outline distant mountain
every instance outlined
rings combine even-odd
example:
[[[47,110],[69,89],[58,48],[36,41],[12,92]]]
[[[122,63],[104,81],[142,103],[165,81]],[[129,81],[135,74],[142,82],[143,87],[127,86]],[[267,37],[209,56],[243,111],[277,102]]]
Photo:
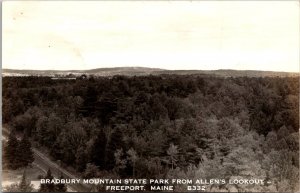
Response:
[[[207,75],[225,77],[240,77],[244,76],[251,77],[284,77],[288,76],[289,77],[299,76],[299,73],[291,72],[283,72],[267,71],[245,70],[232,70],[228,69],[216,70],[169,70],[157,68],[135,67],[117,67],[113,68],[101,68],[86,70],[24,70],[6,69],[2,69],[2,76],[53,76],[51,77],[60,76],[79,76],[83,74],[97,76],[112,76],[117,75],[134,76],[157,75],[169,75],[173,74],[178,75]]]
[[[180,74],[184,75],[193,74],[199,74],[216,76],[225,77],[245,77],[243,76],[250,77],[294,77],[299,76],[299,73],[293,72],[287,72],[267,71],[247,70],[237,70],[225,69],[222,69],[218,70],[169,70],[162,72],[165,74]]]
[[[145,75],[149,75],[154,73],[155,72],[162,72],[165,70],[163,69],[156,68],[134,67],[117,67],[113,68],[101,68],[86,70],[26,70],[6,69],[2,69],[2,75],[5,76],[64,76],[72,74],[72,75],[76,76],[84,74],[98,76],[106,76],[123,75],[132,76]]]

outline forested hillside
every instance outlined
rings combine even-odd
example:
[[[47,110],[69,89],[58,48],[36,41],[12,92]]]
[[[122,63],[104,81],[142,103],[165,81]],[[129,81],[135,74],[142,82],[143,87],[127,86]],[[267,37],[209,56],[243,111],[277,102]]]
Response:
[[[3,123],[8,125],[18,133],[25,133],[35,143],[49,150],[52,157],[74,168],[86,178],[100,177],[115,178],[180,178],[199,179],[245,177],[255,177],[269,180],[273,183],[262,186],[235,186],[235,191],[277,191],[284,192],[298,190],[299,168],[299,77],[275,77],[255,78],[243,77],[229,78],[183,75],[169,75],[151,76],[115,76],[111,78],[103,77],[72,80],[53,80],[49,77],[3,77]],[[233,189],[227,185],[214,185],[209,187],[209,191],[216,191]],[[175,191],[184,190],[179,185]]]

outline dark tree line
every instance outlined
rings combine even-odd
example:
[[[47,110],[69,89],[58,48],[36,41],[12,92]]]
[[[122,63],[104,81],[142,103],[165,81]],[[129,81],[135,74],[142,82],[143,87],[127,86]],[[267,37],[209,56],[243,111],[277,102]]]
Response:
[[[273,77],[255,78],[243,77],[231,78],[195,76],[160,75],[156,76],[126,77],[122,76],[92,78],[83,80],[53,80],[47,77],[3,77],[3,121],[18,132],[26,134],[35,142],[49,149],[53,157],[67,165],[73,167],[85,177],[98,177],[102,176],[155,178],[170,177],[176,178],[180,177],[197,178],[194,171],[203,178],[230,178],[230,176],[254,176],[264,178],[272,178],[275,183],[256,191],[291,191],[296,189],[299,175],[299,143],[298,139],[299,111],[299,77]],[[230,188],[211,186],[211,190],[217,191]],[[239,191],[247,191],[247,187],[237,187]]]
[[[24,137],[19,141],[16,137],[16,136],[15,132],[11,132],[9,135],[7,145],[6,143],[3,149],[3,159],[4,167],[5,167],[9,169],[15,169],[27,167],[29,165],[34,161],[33,152],[31,146],[31,144],[27,136],[25,134]]]

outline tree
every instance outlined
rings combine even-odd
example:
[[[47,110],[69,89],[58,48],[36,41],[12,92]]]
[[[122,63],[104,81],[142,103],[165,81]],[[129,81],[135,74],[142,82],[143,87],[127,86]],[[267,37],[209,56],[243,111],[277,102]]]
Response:
[[[123,138],[122,132],[119,127],[112,133],[112,134],[107,146],[106,150],[105,163],[106,169],[110,170],[114,168],[115,164],[115,158],[113,152],[114,152],[118,149],[122,148],[122,136]]]
[[[130,148],[127,152],[128,156],[128,159],[132,165],[133,169],[133,177],[135,177],[135,169],[136,161],[138,160],[138,156],[136,152],[132,147],[131,150]]]
[[[88,160],[86,151],[86,147],[84,146],[80,146],[77,151],[76,155],[76,159],[75,164],[76,162],[76,167],[77,171],[82,172],[85,170],[85,167]]]
[[[55,192],[66,192],[67,191],[67,187],[64,183],[60,183],[56,185],[55,186]],[[63,174],[62,176],[62,172],[60,178],[60,179],[64,179]]]
[[[170,161],[172,166],[172,170],[173,170],[175,165],[176,165],[177,158],[179,151],[178,152],[178,147],[176,146],[172,143],[171,143],[167,151],[167,153],[169,156]]]
[[[64,123],[62,119],[54,113],[51,113],[47,121],[47,132],[48,130],[47,137],[47,142],[50,148],[53,143],[51,142],[55,141],[63,129]]]
[[[97,100],[97,92],[94,85],[89,84],[83,100],[82,106],[83,107],[79,108],[79,112],[83,114],[85,116],[90,116],[94,114],[95,110],[95,108]]]
[[[31,192],[33,189],[33,187],[31,183],[29,182],[27,182],[25,169],[22,176],[22,179],[20,183],[19,182],[19,186],[20,192]]]
[[[19,145],[19,143],[15,135],[15,132],[13,131],[11,131],[8,138],[8,144],[5,149],[4,156],[5,161],[6,159],[7,167],[10,169],[16,169],[20,166],[18,157],[19,158],[17,154],[17,150]]]
[[[122,148],[115,151],[117,152],[114,153],[115,161],[115,165],[114,169],[117,173],[121,172],[119,171],[122,170],[126,168],[127,160],[122,158],[124,157],[123,149]]]
[[[277,133],[278,139],[279,140],[286,137],[290,134],[286,126],[284,125],[281,127],[280,128]]]
[[[62,147],[62,151],[61,149],[62,155],[62,161],[66,163],[67,164],[71,165],[75,164],[76,159],[76,155],[78,148],[86,142],[87,138],[87,134],[84,127],[82,125],[82,121],[74,122],[71,121],[66,124],[66,129],[63,130],[60,134],[57,140],[59,142],[59,146]]]
[[[48,131],[47,127],[48,119],[46,116],[43,116],[39,117],[36,123],[36,132],[37,132],[35,136],[35,137],[41,145],[47,145],[49,142],[47,138],[48,138]]]
[[[165,106],[168,112],[168,117],[169,115],[170,120],[174,120],[178,118],[183,115],[182,109],[182,105],[181,101],[177,98],[168,98],[168,99]]]
[[[51,183],[44,183],[46,184],[41,184],[39,190],[39,192],[55,192],[55,184]],[[45,175],[44,179],[49,179],[50,181],[55,177],[53,177],[50,169],[48,169],[46,176]]]
[[[24,136],[20,142],[19,147],[18,145],[17,151],[19,163],[21,167],[25,167],[32,163],[34,161],[33,152],[31,147],[31,143],[29,141],[26,134]]]
[[[85,171],[83,175],[85,178],[92,178],[96,177],[98,171],[98,167],[96,165],[89,163],[86,165],[86,167]]]
[[[93,163],[101,169],[105,169],[106,167],[105,163],[106,155],[106,144],[107,142],[106,137],[102,129],[101,132],[100,132],[95,140],[93,145],[91,149],[91,155],[90,155],[92,163]]]
[[[17,131],[22,131],[22,132],[26,130],[28,128],[30,128],[34,127],[34,124],[32,115],[26,112],[25,113],[17,116],[14,120],[14,129],[15,127]]]

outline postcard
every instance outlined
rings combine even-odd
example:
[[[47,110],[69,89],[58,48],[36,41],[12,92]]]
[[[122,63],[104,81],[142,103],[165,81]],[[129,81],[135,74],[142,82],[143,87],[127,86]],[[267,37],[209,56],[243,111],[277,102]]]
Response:
[[[299,6],[299,1],[135,1],[2,1],[2,169],[2,192],[220,192],[299,192]]]

